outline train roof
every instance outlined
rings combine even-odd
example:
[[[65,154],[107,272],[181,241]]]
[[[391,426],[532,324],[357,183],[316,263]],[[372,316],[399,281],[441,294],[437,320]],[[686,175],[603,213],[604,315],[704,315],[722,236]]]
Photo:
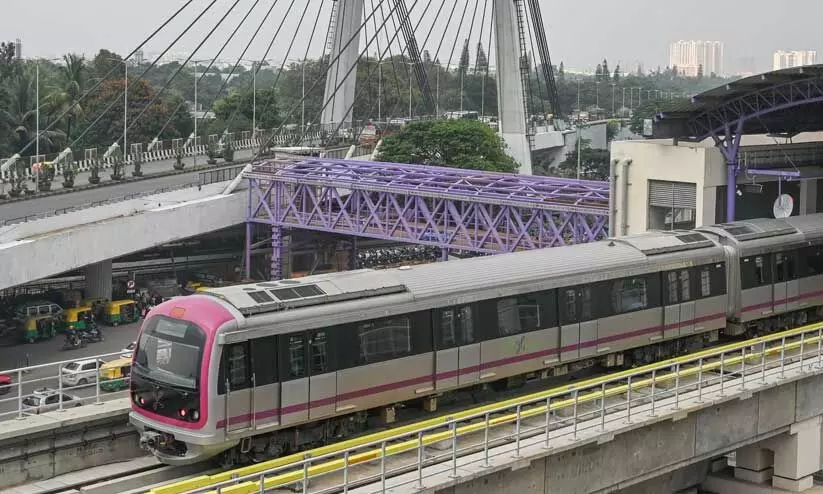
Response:
[[[784,220],[789,224],[805,235],[808,240],[818,239],[823,237],[823,213],[799,216],[793,216]]]
[[[697,231],[714,234],[747,249],[767,248],[776,245],[800,243],[804,241],[823,236],[823,214],[812,214],[814,215],[799,216],[782,219],[766,218],[746,220],[700,227]]]
[[[274,312],[289,309],[396,294],[392,301],[409,301],[433,297],[450,298],[473,292],[494,290],[497,296],[507,296],[511,293],[551,288],[570,283],[583,283],[609,272],[620,270],[628,275],[644,273],[658,268],[649,261],[659,259],[665,263],[682,265],[696,258],[723,258],[720,247],[700,232],[659,232],[585,244],[528,251],[383,270],[362,270],[318,275],[296,279],[208,289],[205,293],[220,297],[246,315]],[[700,251],[692,256],[686,251]],[[706,249],[713,249],[707,256]]]

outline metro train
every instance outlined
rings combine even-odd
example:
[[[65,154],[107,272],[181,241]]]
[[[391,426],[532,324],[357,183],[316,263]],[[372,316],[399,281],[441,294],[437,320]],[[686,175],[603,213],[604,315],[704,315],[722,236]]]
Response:
[[[474,387],[497,389],[595,366],[627,366],[694,351],[726,335],[757,335],[823,318],[823,213],[785,219],[762,219],[710,226],[689,231],[657,232],[593,243],[377,271],[363,270],[211,289],[207,293],[173,299],[153,309],[141,329],[131,375],[132,423],[140,430],[142,445],[164,463],[178,465],[215,458],[227,465],[258,461],[363,431],[369,418],[391,423],[397,406],[420,406],[428,412],[436,409],[438,396]]]

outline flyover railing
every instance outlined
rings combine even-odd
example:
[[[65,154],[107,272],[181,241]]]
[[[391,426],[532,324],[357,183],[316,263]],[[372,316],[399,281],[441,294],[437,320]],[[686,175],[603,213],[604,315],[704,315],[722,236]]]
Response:
[[[427,477],[441,474],[459,477],[458,467],[473,464],[488,466],[495,457],[503,455],[510,459],[519,457],[524,448],[542,447],[548,450],[569,445],[578,439],[625,427],[627,423],[642,423],[664,413],[676,413],[683,406],[746,393],[772,385],[775,380],[821,373],[823,366],[823,323],[816,323],[793,330],[710,349],[689,355],[461,412],[374,434],[232,471],[192,478],[152,489],[150,494],[169,494],[219,492],[232,494],[266,492],[278,488],[305,493],[345,493],[356,487],[363,487],[357,492],[384,492],[388,489],[421,489]]]
[[[23,419],[30,416],[53,412],[62,412],[76,407],[128,397],[129,384],[128,369],[121,375],[110,378],[101,376],[100,369],[108,362],[123,358],[130,358],[130,351],[125,350],[118,352],[88,356],[77,350],[65,352],[67,356],[74,354],[73,358],[61,361],[0,371],[0,376],[5,376],[11,380],[5,385],[0,380],[0,420]],[[82,365],[90,366],[85,370]],[[25,348],[20,351],[25,354]]]
[[[178,185],[158,188],[152,190],[118,196],[99,201],[94,201],[66,207],[9,219],[0,219],[0,227],[38,220],[92,208],[126,201],[179,190],[233,180],[244,169],[245,165],[238,165],[200,172],[197,180]]]

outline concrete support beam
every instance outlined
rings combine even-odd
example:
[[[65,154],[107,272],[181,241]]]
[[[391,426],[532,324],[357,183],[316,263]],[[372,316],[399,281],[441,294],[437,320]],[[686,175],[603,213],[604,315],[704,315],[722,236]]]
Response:
[[[800,215],[813,214],[817,212],[818,204],[818,180],[805,180],[800,182],[800,202],[799,200]]]
[[[527,136],[525,100],[520,67],[520,42],[517,20],[516,3],[512,0],[494,0],[497,63],[499,126],[501,135],[508,146],[508,154],[514,158],[520,166],[519,174],[532,175],[531,151]]]
[[[86,289],[85,298],[103,298],[111,300],[112,294],[112,260],[105,260],[85,267]]]
[[[773,487],[793,492],[802,492],[813,487],[813,474],[821,469],[821,417],[816,417],[794,425],[789,433],[781,435],[763,443],[764,446],[774,451],[774,475],[772,479]]]
[[[345,121],[344,127],[350,127],[352,122],[352,107],[355,99],[356,79],[357,69],[349,71],[357,63],[360,47],[360,28],[363,16],[364,0],[336,0],[333,41],[330,56],[332,60],[339,55],[336,61],[332,63],[327,76],[324,100],[325,108],[322,115],[322,125],[338,124]]]

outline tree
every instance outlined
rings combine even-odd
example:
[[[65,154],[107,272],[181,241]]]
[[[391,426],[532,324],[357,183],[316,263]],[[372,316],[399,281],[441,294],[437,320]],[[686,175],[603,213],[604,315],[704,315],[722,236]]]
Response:
[[[615,69],[614,72],[613,76],[613,80],[612,82],[616,84],[619,84],[621,79],[621,74],[620,65],[618,64]]]
[[[399,131],[384,138],[378,159],[381,161],[432,165],[466,169],[514,173],[517,169],[517,164],[505,152],[505,145],[496,132],[483,122],[468,120],[442,120],[434,121],[415,122],[405,126]]]
[[[595,75],[595,80],[599,82],[602,78],[603,72],[603,68],[601,64],[598,64],[596,68]]]
[[[64,65],[59,68],[57,85],[47,97],[60,114],[65,112],[66,134],[67,142],[71,142],[72,129],[78,117],[83,111],[81,98],[86,86],[86,72],[85,59],[81,56],[74,54],[68,54],[63,57]]]
[[[609,68],[607,60],[604,57],[602,64],[601,81],[607,82],[610,77],[611,73],[610,69]]]
[[[470,64],[469,40],[465,40],[463,46],[459,62],[458,72],[465,74]]]
[[[564,64],[561,60],[557,73],[557,81],[561,83],[565,83],[565,73]]]
[[[213,110],[218,119],[230,124],[238,115],[242,115],[247,121],[252,122],[255,115],[254,108],[254,95],[252,90],[236,90],[229,96],[214,103]],[[256,98],[256,111],[257,127],[264,129],[270,129],[278,127],[282,121],[278,104],[278,96],[275,86],[262,89],[258,88]]]
[[[608,150],[594,149],[590,148],[590,141],[586,139],[581,139],[580,142],[581,153],[580,158],[581,178],[589,180],[608,180],[610,173],[610,163],[609,165],[610,154]],[[577,174],[578,160],[578,150],[575,145],[575,149],[567,154],[567,158],[558,167],[557,172],[561,177],[576,178]]]
[[[488,58],[484,50],[482,43],[478,41],[477,48],[477,55],[475,67],[475,72],[480,71],[484,73],[487,71],[489,63]]]
[[[101,49],[91,62],[93,77],[99,80],[109,76],[123,73],[123,60],[121,56],[115,53],[105,49]]]

